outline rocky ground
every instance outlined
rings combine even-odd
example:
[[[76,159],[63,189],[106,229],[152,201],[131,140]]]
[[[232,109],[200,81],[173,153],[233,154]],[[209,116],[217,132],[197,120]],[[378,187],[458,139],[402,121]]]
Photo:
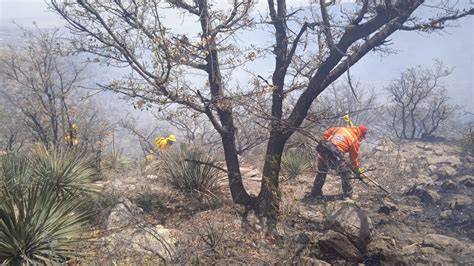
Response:
[[[282,184],[283,197],[280,220],[277,229],[282,238],[266,237],[260,222],[256,217],[252,217],[244,224],[241,218],[242,208],[231,203],[225,177],[221,182],[221,192],[196,195],[188,197],[167,187],[160,176],[156,165],[147,169],[145,173],[129,177],[117,175],[98,183],[109,198],[103,200],[109,208],[101,212],[103,219],[84,243],[91,254],[86,260],[97,262],[111,262],[120,264],[169,262],[174,263],[220,263],[228,264],[285,263],[338,264],[363,263],[376,265],[381,263],[398,264],[471,264],[474,260],[474,219],[473,215],[474,157],[462,155],[461,148],[452,143],[409,142],[395,143],[385,140],[368,153],[361,155],[363,165],[377,169],[366,174],[392,192],[389,196],[375,187],[354,180],[354,197],[350,200],[343,200],[335,196],[323,201],[305,199],[306,193],[310,191],[314,174],[308,173]],[[258,193],[260,182],[259,169],[244,160],[242,171],[246,188],[254,194]],[[337,195],[341,192],[339,177],[329,175],[323,192],[327,195]]]

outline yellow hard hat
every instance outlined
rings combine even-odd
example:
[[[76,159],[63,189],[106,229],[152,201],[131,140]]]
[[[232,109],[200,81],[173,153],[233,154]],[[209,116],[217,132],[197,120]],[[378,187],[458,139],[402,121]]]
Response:
[[[176,139],[175,135],[169,135],[168,138],[169,141],[176,141]]]
[[[350,120],[349,114],[346,114],[342,117],[345,122],[349,122]]]
[[[77,128],[77,126],[74,122],[71,126],[73,129]]]

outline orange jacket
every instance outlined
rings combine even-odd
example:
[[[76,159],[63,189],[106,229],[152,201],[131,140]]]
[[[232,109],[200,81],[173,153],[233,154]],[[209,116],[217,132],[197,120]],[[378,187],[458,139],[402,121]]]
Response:
[[[323,138],[331,142],[338,147],[338,149],[345,153],[349,153],[349,156],[353,167],[358,167],[359,163],[358,158],[360,143],[360,137],[361,133],[358,127],[334,127],[326,130],[323,134]]]

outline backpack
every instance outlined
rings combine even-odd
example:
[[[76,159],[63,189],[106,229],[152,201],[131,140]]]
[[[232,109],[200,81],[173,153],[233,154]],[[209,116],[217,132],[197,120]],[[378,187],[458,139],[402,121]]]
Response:
[[[327,160],[328,166],[329,168],[333,169],[338,168],[341,162],[343,157],[343,153],[338,149],[336,145],[335,145],[329,141],[325,140],[323,140],[317,145],[316,150],[321,156]]]

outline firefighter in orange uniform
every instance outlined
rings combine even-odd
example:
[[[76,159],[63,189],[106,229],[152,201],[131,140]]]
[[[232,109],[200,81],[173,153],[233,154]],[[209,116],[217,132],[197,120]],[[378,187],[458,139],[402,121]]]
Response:
[[[360,167],[358,158],[360,143],[365,137],[368,130],[366,126],[362,124],[358,126],[336,127],[327,129],[323,134],[323,141],[317,146],[318,156],[318,172],[315,179],[311,193],[311,197],[323,197],[322,189],[329,169],[335,169],[341,178],[343,193],[343,197],[351,197],[353,192],[351,183],[349,179],[352,171],[347,165],[341,164],[344,154],[348,153],[353,168],[356,173],[360,174],[364,172],[364,169]]]

